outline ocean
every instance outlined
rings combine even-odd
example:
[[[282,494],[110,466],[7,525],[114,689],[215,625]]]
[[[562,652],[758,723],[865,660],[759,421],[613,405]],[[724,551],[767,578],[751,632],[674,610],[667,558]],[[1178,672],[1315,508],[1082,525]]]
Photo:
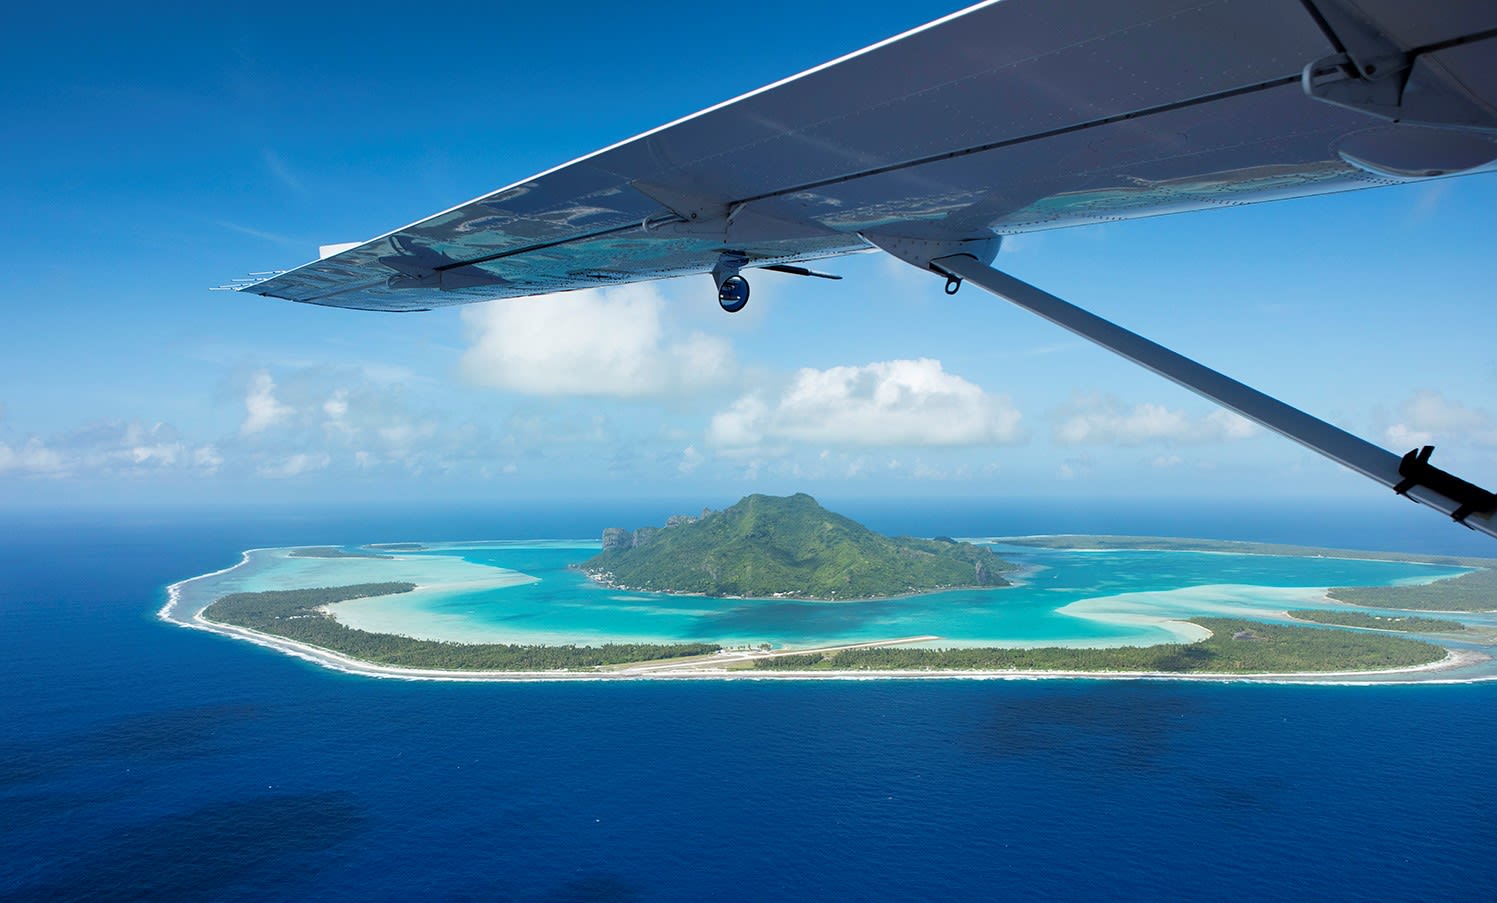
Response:
[[[875,681],[455,684],[377,680],[332,672],[272,651],[156,620],[168,583],[231,565],[246,547],[415,540],[591,538],[604,526],[650,524],[677,507],[657,504],[305,513],[256,510],[41,512],[5,514],[0,566],[0,899],[154,899],[703,900],[1152,899],[1491,900],[1497,887],[1497,684],[1356,687],[1096,681]],[[1377,517],[1355,517],[1339,528],[1329,517],[1159,507],[1095,516],[1088,529],[1480,554],[1491,550],[1421,512],[1393,509],[1399,524],[1379,533]],[[1066,513],[870,503],[839,508],[883,531],[980,535],[1075,530]]]

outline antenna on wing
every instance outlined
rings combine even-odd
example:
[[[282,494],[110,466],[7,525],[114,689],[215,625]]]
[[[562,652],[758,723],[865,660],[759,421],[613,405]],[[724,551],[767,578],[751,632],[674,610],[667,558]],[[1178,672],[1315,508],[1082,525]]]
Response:
[[[271,270],[251,273],[243,277],[237,277],[217,286],[210,287],[209,291],[240,291],[289,271],[283,270]]]

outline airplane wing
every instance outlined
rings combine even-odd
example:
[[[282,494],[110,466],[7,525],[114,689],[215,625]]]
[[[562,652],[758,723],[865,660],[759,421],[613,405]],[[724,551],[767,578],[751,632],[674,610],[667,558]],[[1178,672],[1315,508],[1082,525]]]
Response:
[[[1482,0],[991,0],[358,245],[328,248],[319,261],[229,286],[236,290],[320,305],[398,311],[710,272],[724,310],[739,311],[749,299],[744,270],[760,267],[817,276],[803,262],[875,248],[946,278],[949,292],[969,280],[1464,524],[1497,537],[1497,495],[1430,465],[1430,446],[1398,456],[992,268],[1004,235],[1347,190],[1488,169],[1497,158],[1497,2]]]
[[[971,239],[1352,189],[1479,168],[1497,158],[1497,4],[1479,0],[995,0],[964,11],[605,149],[306,265],[231,286],[245,292],[335,307],[400,311],[683,275],[809,262],[903,239]]]

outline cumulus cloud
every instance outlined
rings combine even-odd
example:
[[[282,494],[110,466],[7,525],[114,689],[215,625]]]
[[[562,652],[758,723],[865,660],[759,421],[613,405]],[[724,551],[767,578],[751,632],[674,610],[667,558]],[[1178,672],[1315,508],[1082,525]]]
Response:
[[[244,402],[246,415],[240,429],[241,434],[247,436],[260,433],[273,426],[286,420],[292,414],[292,408],[278,401],[275,395],[275,384],[269,372],[262,369],[251,375]]]
[[[945,371],[938,360],[921,359],[877,362],[865,365],[800,370],[780,397],[769,400],[758,394],[745,395],[712,418],[706,439],[715,447],[730,449],[756,446],[769,442],[795,442],[842,446],[962,446],[1015,443],[1022,438],[1019,426],[1021,415],[1007,396],[988,394],[976,385]]]
[[[724,384],[736,370],[730,345],[722,339],[695,332],[678,336],[662,316],[666,303],[655,285],[645,283],[560,294],[552,297],[466,306],[462,314],[472,342],[459,361],[462,374],[475,384],[526,394],[556,396],[566,395],[635,398],[683,394]]]
[[[1434,436],[1432,432],[1413,429],[1404,423],[1397,423],[1386,429],[1386,435],[1390,444],[1396,448],[1415,447],[1420,447],[1433,444]]]
[[[1436,437],[1443,439],[1459,439],[1481,445],[1497,445],[1497,423],[1486,411],[1468,407],[1446,398],[1440,393],[1429,390],[1421,390],[1403,402],[1400,408],[1401,419],[1386,430],[1387,439],[1396,447],[1422,446],[1434,443]]]
[[[194,467],[209,475],[216,474],[223,464],[225,460],[214,445],[205,445],[194,450],[192,458]]]
[[[492,431],[470,424],[451,424],[441,411],[412,405],[404,386],[373,381],[363,370],[315,365],[287,370],[262,370],[252,374],[244,394],[247,416],[236,437],[225,437],[216,450],[230,461],[230,469],[271,477],[289,477],[329,468],[368,472],[386,468],[444,470],[455,460],[479,460],[493,445]],[[329,463],[317,466],[324,454]]]
[[[14,447],[0,442],[0,474],[19,474],[37,476],[63,476],[69,471],[60,453],[47,447],[39,438],[32,437],[19,447]]]
[[[1156,403],[1143,403],[1127,407],[1118,398],[1094,394],[1080,397],[1059,412],[1060,419],[1054,429],[1054,438],[1059,443],[1069,445],[1093,444],[1134,445],[1163,442],[1182,443],[1204,443],[1245,439],[1257,434],[1258,428],[1248,420],[1223,409],[1217,409],[1202,417],[1193,417],[1182,410],[1170,409]]]
[[[336,421],[341,420],[347,413],[349,408],[348,399],[348,390],[344,388],[339,388],[323,403],[322,408],[329,420]]]
[[[755,446],[763,440],[772,411],[769,404],[757,395],[749,395],[736,400],[731,407],[713,416],[708,429],[707,442],[712,445],[731,448]]]
[[[217,475],[229,480],[253,477],[284,479],[330,471],[345,474],[497,472],[536,444],[553,438],[516,435],[490,420],[457,422],[439,405],[412,404],[404,387],[372,383],[350,368],[315,365],[293,369],[262,366],[230,376],[222,399],[224,416],[212,434],[185,437],[169,424],[108,420],[53,434],[19,435],[12,429],[0,431],[0,478],[78,480],[200,477]],[[600,418],[574,417],[567,436],[603,434],[605,425]]]
[[[82,475],[130,477],[162,473],[194,473],[206,475],[215,473],[222,460],[212,445],[193,446],[183,441],[169,424],[159,423],[149,426],[136,422],[107,421],[90,425],[66,434],[45,439],[33,435],[20,444],[0,443],[0,476],[67,478]]]
[[[297,453],[261,465],[256,471],[257,475],[273,478],[287,478],[326,468],[332,459],[326,452],[319,453]]]

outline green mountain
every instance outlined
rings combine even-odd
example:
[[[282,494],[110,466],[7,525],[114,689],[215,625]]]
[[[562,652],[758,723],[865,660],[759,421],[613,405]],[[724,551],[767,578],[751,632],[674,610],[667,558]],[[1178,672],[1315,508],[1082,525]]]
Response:
[[[664,528],[645,527],[633,532],[614,527],[604,532],[604,552],[578,566],[593,578],[612,586],[651,591],[766,598],[780,596],[823,600],[873,598],[959,587],[989,587],[1009,585],[1000,574],[1014,567],[984,548],[943,538],[933,540],[884,537],[847,518],[823,509],[810,495],[776,496],[750,495],[722,512],[704,511],[700,518],[672,517]]]

